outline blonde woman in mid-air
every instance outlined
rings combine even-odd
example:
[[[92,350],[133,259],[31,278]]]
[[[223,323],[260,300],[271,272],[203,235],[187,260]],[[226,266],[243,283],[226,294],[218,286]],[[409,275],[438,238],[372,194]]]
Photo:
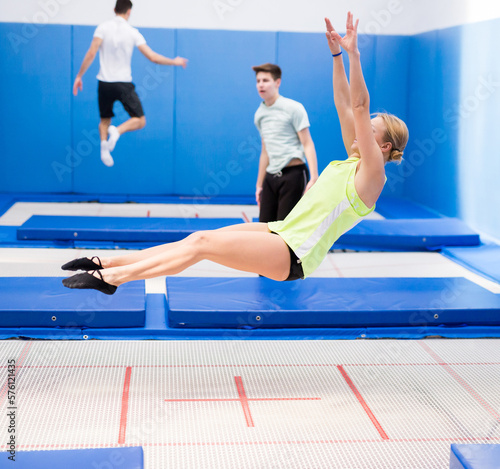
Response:
[[[317,181],[283,221],[239,224],[212,231],[198,231],[178,242],[158,246],[123,256],[103,258],[80,258],[63,265],[63,270],[82,270],[87,271],[62,280],[65,287],[81,289],[95,289],[107,294],[113,294],[120,285],[131,281],[176,274],[196,263],[206,259],[231,268],[254,273],[279,281],[302,279],[310,275],[320,264],[335,241],[364,217],[372,212],[385,184],[385,164],[392,161],[400,162],[408,137],[408,129],[403,121],[390,114],[378,114],[372,118],[370,111],[370,99],[363,76],[357,41],[358,20],[353,24],[353,14],[348,12],[345,37],[341,37],[332,26],[330,20],[326,19],[326,36],[333,59],[333,76],[334,98],[348,159],[343,161],[331,161]],[[342,49],[349,56],[350,68],[349,84],[343,64]]]

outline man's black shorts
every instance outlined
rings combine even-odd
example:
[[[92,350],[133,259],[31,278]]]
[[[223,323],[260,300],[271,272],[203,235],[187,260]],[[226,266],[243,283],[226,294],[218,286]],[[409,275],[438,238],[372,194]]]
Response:
[[[131,117],[140,117],[144,116],[144,113],[141,102],[135,90],[134,84],[129,82],[105,82],[99,81],[98,88],[98,98],[100,114],[100,118],[114,118],[113,107],[115,101],[119,101],[122,103],[125,110]]]
[[[306,164],[284,167],[278,174],[266,173],[263,183],[263,188],[260,197],[260,203],[259,222],[266,222],[283,220],[287,216],[303,195],[309,179],[309,173]]]

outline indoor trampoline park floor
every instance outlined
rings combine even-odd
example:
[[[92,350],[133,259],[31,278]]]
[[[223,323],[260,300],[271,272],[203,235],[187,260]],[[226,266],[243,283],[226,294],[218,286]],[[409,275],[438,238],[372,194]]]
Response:
[[[500,443],[500,349],[496,338],[453,339],[429,338],[418,340],[284,340],[277,335],[267,340],[232,337],[173,340],[4,340],[0,342],[0,408],[3,438],[0,451],[7,451],[6,417],[9,408],[8,365],[15,362],[17,451],[49,451],[100,448],[143,447],[145,468],[266,468],[449,468],[451,443]],[[400,277],[463,277],[493,293],[500,294],[500,285],[464,268],[437,252],[332,252],[312,277],[335,278],[392,277],[396,283]],[[198,210],[181,206],[118,204],[61,204],[21,203],[15,205],[0,218],[0,226],[20,225],[33,214],[111,216],[228,216],[252,219],[257,207],[208,206]],[[0,277],[65,277],[59,266],[70,259],[83,256],[121,254],[120,250],[14,247],[0,249]],[[257,277],[204,261],[186,270],[178,277]],[[166,294],[165,278],[146,280],[146,294]]]

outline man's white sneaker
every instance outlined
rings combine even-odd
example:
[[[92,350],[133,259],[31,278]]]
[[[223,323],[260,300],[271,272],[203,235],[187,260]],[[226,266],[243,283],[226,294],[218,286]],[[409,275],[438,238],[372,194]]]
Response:
[[[101,141],[101,159],[104,164],[109,167],[113,166],[114,165],[114,161],[110,153],[107,142],[105,141]]]
[[[113,151],[117,142],[120,137],[120,134],[116,126],[110,125],[108,129],[108,133],[109,137],[107,142],[108,144],[108,149],[111,153]]]

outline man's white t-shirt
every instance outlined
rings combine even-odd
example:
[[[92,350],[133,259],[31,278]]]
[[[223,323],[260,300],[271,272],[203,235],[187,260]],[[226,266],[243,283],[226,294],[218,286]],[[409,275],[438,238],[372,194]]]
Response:
[[[127,20],[117,15],[114,19],[105,22],[99,25],[93,36],[102,39],[102,43],[100,47],[100,69],[96,79],[105,82],[132,82],[131,65],[131,60],[134,47],[146,44],[146,41],[141,33],[135,28],[130,25]]]
[[[268,173],[275,174],[285,167],[292,159],[297,158],[305,162],[306,159],[303,147],[298,136],[298,132],[310,126],[306,110],[302,104],[298,102],[280,95],[273,105],[269,106],[262,102],[256,112],[254,118],[254,122],[260,133],[261,137],[264,142],[269,158],[269,164],[266,170]]]

